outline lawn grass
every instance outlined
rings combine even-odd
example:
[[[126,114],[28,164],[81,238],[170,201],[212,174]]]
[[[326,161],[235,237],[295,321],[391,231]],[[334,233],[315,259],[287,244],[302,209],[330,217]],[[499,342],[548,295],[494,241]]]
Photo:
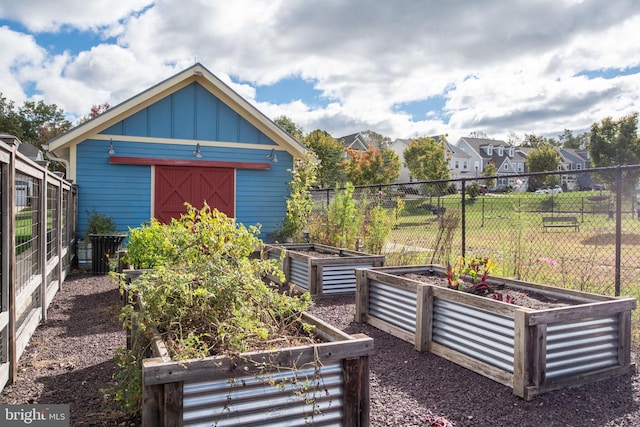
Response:
[[[592,192],[573,192],[556,195],[538,195],[530,193],[516,193],[481,196],[465,204],[465,253],[492,258],[497,264],[495,274],[507,277],[517,277],[524,280],[539,280],[551,285],[607,294],[614,294],[615,239],[615,223],[609,216],[609,196],[592,198],[600,194]],[[431,213],[430,206],[444,207],[447,211],[462,214],[461,195],[455,194],[442,197],[412,197],[404,200],[404,208],[398,217],[398,223],[390,235],[387,256],[396,262],[423,263],[433,261],[444,264],[449,261],[434,253],[441,230],[440,217]],[[631,203],[622,218],[622,260],[621,281],[624,287],[639,286],[639,275],[635,268],[640,251],[640,222],[631,214]],[[579,231],[569,228],[543,230],[542,216],[576,216],[579,224]],[[460,225],[445,244],[450,245],[452,257],[460,256],[462,249],[462,231]],[[553,260],[556,266],[535,261],[543,258]]]

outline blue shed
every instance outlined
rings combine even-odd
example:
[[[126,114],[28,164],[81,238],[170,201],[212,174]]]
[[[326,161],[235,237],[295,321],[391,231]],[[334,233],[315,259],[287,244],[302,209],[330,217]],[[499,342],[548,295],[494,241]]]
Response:
[[[88,229],[87,215],[93,210],[113,217],[120,231],[124,232],[154,217],[166,222],[184,212],[184,201],[199,207],[205,202],[248,226],[261,224],[263,238],[279,228],[284,216],[294,161],[304,156],[306,148],[200,64],[194,65],[50,141],[48,145],[49,157],[66,163],[67,178],[78,185],[78,238],[84,237]]]

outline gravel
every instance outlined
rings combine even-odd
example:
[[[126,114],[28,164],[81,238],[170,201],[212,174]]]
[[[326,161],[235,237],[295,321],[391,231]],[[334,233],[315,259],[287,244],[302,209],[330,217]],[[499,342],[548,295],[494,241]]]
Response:
[[[371,426],[528,426],[640,426],[640,375],[636,374],[597,382],[575,388],[546,393],[527,402],[513,395],[511,389],[436,356],[415,351],[412,345],[367,325],[353,322],[355,308],[353,295],[320,298],[310,312],[349,333],[365,333],[374,339],[376,350],[370,361]],[[116,320],[122,303],[117,289],[109,277],[75,274],[68,277],[49,308],[47,321],[38,327],[20,361],[16,381],[0,394],[0,404],[43,403],[70,403],[72,426],[136,426],[140,420],[127,417],[105,403],[100,390],[108,387],[115,369],[113,358],[116,348],[125,346],[125,335]],[[637,347],[632,356],[636,362]]]
[[[113,360],[116,348],[126,346],[126,336],[118,321],[118,317],[122,303],[118,290],[109,277],[84,274],[71,274],[63,284],[47,311],[47,320],[37,328],[20,360],[17,368],[18,374],[14,384],[5,386],[0,398],[0,404],[70,404],[71,426],[120,426],[139,425],[139,420],[131,418],[111,407],[105,402],[101,391],[110,385],[112,376],[116,369]]]

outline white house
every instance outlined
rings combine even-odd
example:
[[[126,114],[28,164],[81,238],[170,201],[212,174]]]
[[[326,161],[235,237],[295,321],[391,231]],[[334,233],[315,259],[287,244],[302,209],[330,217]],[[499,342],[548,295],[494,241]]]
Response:
[[[482,175],[486,167],[489,163],[493,163],[496,168],[496,174],[498,178],[493,189],[503,189],[509,187],[521,189],[526,189],[526,182],[521,179],[510,177],[500,178],[499,175],[509,175],[525,173],[525,156],[514,146],[500,140],[464,137],[458,140],[456,147],[470,155],[470,166],[472,174],[477,177]]]

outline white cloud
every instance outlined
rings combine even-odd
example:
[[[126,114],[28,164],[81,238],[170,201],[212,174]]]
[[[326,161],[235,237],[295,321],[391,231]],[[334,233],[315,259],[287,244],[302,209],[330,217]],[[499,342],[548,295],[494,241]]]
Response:
[[[152,4],[154,0],[94,0],[90,1],[80,0],[10,0],[0,4],[0,18],[8,19],[20,22],[30,31],[39,32],[47,31],[52,32],[59,31],[62,26],[66,26],[83,30],[91,30],[101,27],[110,25],[133,12],[138,11]]]
[[[35,39],[31,36],[15,32],[4,26],[0,28],[0,52],[2,52],[2,60],[0,63],[0,91],[4,97],[15,102],[17,104],[21,104],[26,98],[21,86],[32,80],[31,76],[24,71],[26,68],[31,67],[42,62],[46,57],[45,51],[35,43]]]
[[[26,97],[20,85],[37,76],[38,96],[73,113],[83,115],[92,104],[103,102],[118,103],[196,62],[201,62],[241,95],[255,104],[256,86],[272,84],[283,78],[301,77],[312,82],[330,103],[323,108],[299,101],[280,104],[258,103],[260,110],[270,117],[286,114],[308,131],[321,128],[337,136],[368,129],[396,138],[448,132],[451,140],[477,130],[502,139],[510,132],[549,134],[567,129],[583,129],[607,115],[618,116],[638,109],[639,73],[611,79],[578,77],[579,72],[639,67],[635,38],[640,24],[639,0],[630,0],[613,5],[601,1],[515,0],[480,0],[463,4],[436,0],[383,2],[328,0],[313,3],[302,0],[211,2],[196,0],[172,0],[116,2],[98,0],[94,2],[25,0],[15,7],[0,6],[0,17],[15,19],[36,32],[75,28],[118,39],[113,45],[105,43],[76,54],[50,55],[33,38],[5,29],[0,32],[0,46],[8,46],[9,64],[0,78],[3,88],[10,88],[11,100]],[[393,106],[437,96],[446,98],[444,114],[426,115],[417,120]]]

